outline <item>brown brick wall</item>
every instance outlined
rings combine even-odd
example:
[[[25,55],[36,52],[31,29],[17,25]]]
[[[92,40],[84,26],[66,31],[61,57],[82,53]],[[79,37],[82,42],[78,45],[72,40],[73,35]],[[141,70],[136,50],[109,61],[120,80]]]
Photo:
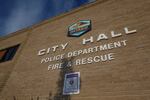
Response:
[[[13,71],[13,69],[17,61],[17,58],[19,58],[19,53],[20,53],[27,38],[27,33],[28,35],[29,31],[27,32],[23,32],[22,30],[21,34],[19,34],[20,32],[17,33],[17,35],[9,35],[5,37],[2,37],[0,41],[0,44],[1,50],[6,48],[11,47],[18,44],[22,44],[18,47],[20,48],[18,49],[16,54],[12,60],[0,63],[0,94],[1,92],[6,85],[8,80],[10,76]]]
[[[24,45],[22,50],[19,55],[19,57],[15,63],[15,66],[7,83],[1,94],[5,98],[10,98],[11,100],[14,95],[19,100],[27,100],[32,97],[35,100],[37,96],[40,96],[40,100],[46,100],[50,92],[53,97],[62,98],[70,100],[149,100],[150,96],[150,76],[149,72],[150,70],[149,66],[150,60],[150,45],[149,34],[150,30],[149,28],[150,24],[149,20],[150,16],[150,0],[109,0],[102,3],[97,2],[86,7],[72,12],[63,17],[59,17],[55,20],[47,21],[42,24],[33,27],[31,34],[28,35],[28,38]],[[86,57],[99,55],[111,53],[115,53],[115,59],[111,61],[102,62],[90,64],[75,66],[71,67],[71,69],[59,70],[47,70],[47,66],[51,63],[40,64],[41,58],[47,57],[85,48],[112,42],[121,40],[127,40],[127,46],[110,50],[101,51],[87,55],[82,55],[75,57],[71,59],[73,62],[77,59]],[[63,79],[63,74],[70,71],[72,72],[79,71],[81,75],[81,83],[80,94],[66,97],[59,95],[62,89]],[[90,19],[92,22],[92,29],[93,30],[78,38],[67,37],[67,29],[69,25],[79,20],[83,20],[86,19]],[[64,51],[60,50],[40,57],[36,55],[40,49],[49,47],[66,42],[70,43]],[[110,39],[97,42],[91,43],[85,46],[81,44],[82,38],[88,38],[93,35],[95,39],[98,34],[105,32]],[[124,34],[123,29],[125,27],[129,27],[129,29],[135,29],[138,31],[134,34],[126,35]],[[113,30],[123,33],[123,35],[119,37],[115,38],[110,38],[110,31]],[[15,41],[11,40],[7,39],[10,41]]]

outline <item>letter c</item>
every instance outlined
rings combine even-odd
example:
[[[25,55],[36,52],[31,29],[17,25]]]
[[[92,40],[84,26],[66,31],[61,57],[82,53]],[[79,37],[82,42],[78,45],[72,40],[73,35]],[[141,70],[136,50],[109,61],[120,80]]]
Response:
[[[46,49],[41,49],[43,50],[39,50],[38,55],[39,56],[44,55],[46,51]]]

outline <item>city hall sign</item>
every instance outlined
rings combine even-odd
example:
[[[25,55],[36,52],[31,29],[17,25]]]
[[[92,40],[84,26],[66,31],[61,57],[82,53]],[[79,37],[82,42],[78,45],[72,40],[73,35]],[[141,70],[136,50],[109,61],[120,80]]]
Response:
[[[47,69],[50,70],[58,69],[68,67],[77,66],[82,65],[95,63],[102,62],[110,61],[115,59],[115,54],[117,53],[111,52],[110,51],[110,50],[119,48],[127,46],[127,40],[125,39],[120,40],[107,43],[98,45],[99,44],[91,44],[93,45],[87,48],[84,46],[93,43],[97,43],[106,40],[104,41],[111,39],[119,37],[126,35],[129,35],[137,32],[137,31],[132,29],[132,30],[127,27],[122,28],[123,32],[124,33],[120,33],[115,31],[110,31],[109,34],[101,33],[97,33],[99,34],[92,36],[87,37],[89,38],[84,38],[80,41],[79,41],[82,47],[81,49],[69,51],[70,52],[66,52],[67,48],[71,48],[68,46],[71,46],[71,43],[68,41],[65,43],[58,44],[50,47],[40,49],[37,54],[39,56],[41,56],[40,64],[47,64],[48,62],[48,66]],[[75,37],[79,37],[91,30],[91,21],[86,20],[82,20],[69,26],[68,32],[68,36]],[[72,61],[68,61],[66,65],[67,66],[62,66],[63,64],[62,60],[72,58],[72,57],[77,58]],[[93,53],[101,52],[102,51],[107,51],[108,53],[100,55],[92,56]],[[59,50],[64,51],[59,54],[55,55],[55,51],[56,52]],[[89,56],[84,57],[87,53]],[[54,54],[53,56],[51,55]],[[79,56],[82,55],[84,56]]]

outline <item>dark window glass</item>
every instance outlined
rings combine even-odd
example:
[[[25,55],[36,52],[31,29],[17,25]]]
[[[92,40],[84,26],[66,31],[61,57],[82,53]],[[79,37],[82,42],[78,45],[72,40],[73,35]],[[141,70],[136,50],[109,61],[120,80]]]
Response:
[[[4,51],[0,51],[0,60],[3,59],[4,56],[6,52],[6,50],[2,50]]]
[[[14,56],[16,52],[19,47],[20,44],[14,46],[1,50],[0,51],[0,62],[4,62],[7,61],[12,60],[12,59]]]

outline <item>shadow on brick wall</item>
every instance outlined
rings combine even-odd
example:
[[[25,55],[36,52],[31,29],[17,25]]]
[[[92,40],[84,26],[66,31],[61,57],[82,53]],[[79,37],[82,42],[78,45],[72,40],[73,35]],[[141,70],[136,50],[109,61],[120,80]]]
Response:
[[[67,59],[66,58],[62,60],[63,65],[62,63],[62,69],[60,69],[59,78],[57,82],[57,91],[55,95],[54,96],[54,100],[71,100],[71,96],[69,95],[63,95],[63,89],[64,81],[64,77],[66,73],[70,73],[75,72],[73,70],[73,66],[67,67],[65,67],[69,64],[67,63],[70,62],[72,63],[73,62],[73,58]]]

